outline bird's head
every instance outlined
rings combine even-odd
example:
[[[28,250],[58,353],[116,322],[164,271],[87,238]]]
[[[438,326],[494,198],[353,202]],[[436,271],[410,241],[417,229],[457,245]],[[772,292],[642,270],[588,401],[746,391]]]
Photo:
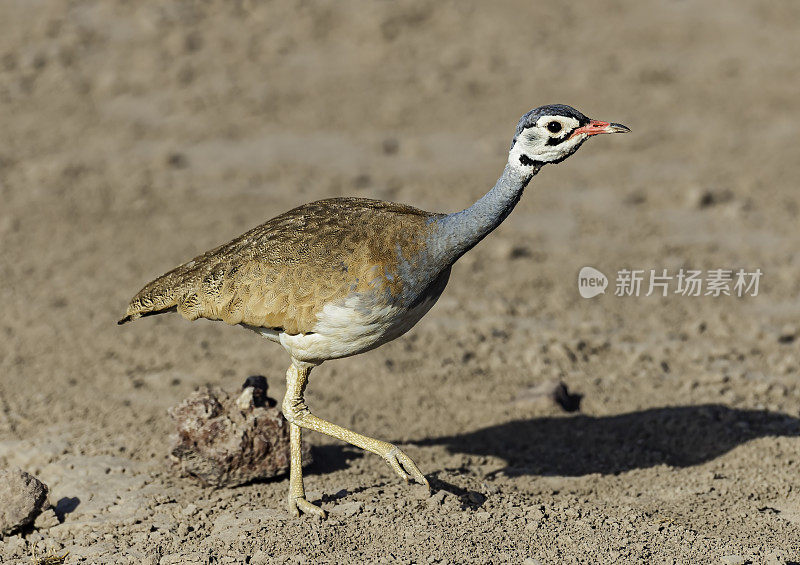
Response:
[[[619,133],[630,132],[629,128],[620,124],[593,120],[568,105],[555,104],[538,107],[523,115],[517,126],[515,135],[512,141],[508,163],[517,168],[534,170],[548,163],[559,163],[571,155],[591,136],[606,133]]]

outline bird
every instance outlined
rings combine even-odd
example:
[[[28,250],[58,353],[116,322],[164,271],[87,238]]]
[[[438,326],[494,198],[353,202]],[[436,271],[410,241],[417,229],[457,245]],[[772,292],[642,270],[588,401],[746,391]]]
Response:
[[[393,444],[360,434],[313,415],[305,401],[304,394],[311,370],[326,361],[365,353],[407,333],[431,308],[446,288],[453,264],[502,223],[518,203],[531,179],[546,165],[560,163],[576,152],[587,139],[598,134],[630,132],[625,125],[591,119],[569,105],[549,104],[528,111],[518,121],[504,168],[495,185],[471,206],[454,213],[432,213],[404,204],[364,198],[340,197],[321,200],[296,207],[179,266],[145,285],[130,302],[120,324],[151,315],[175,312],[190,321],[201,318],[239,325],[281,345],[290,355],[282,412],[289,425],[290,459],[288,507],[292,515],[306,514],[325,518],[326,511],[306,498],[302,470],[301,446],[303,429],[323,433],[382,457],[402,480],[417,482],[430,489],[428,480],[409,456]]]

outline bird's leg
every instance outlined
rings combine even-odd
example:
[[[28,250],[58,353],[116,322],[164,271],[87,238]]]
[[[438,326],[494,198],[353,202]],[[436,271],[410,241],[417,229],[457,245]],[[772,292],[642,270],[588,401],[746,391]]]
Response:
[[[300,512],[316,515],[322,518],[325,518],[325,511],[308,501],[305,497],[305,493],[302,472],[302,463],[301,442],[302,430],[300,426],[290,422],[290,477],[289,510],[292,515],[299,516]]]
[[[397,447],[387,442],[366,436],[357,433],[317,417],[311,413],[304,401],[303,397],[312,365],[294,359],[287,372],[287,389],[282,406],[282,412],[291,425],[292,452],[290,482],[290,509],[297,513],[297,509],[307,512],[320,513],[313,510],[306,509],[303,505],[320,510],[305,500],[302,481],[302,471],[300,461],[300,428],[310,429],[330,436],[381,456],[406,483],[412,478],[417,482],[429,488],[428,481],[411,459]]]
[[[299,516],[301,512],[325,518],[325,511],[319,507],[311,503],[306,499],[302,472],[302,452],[301,448],[302,436],[302,428],[290,418],[288,418],[290,430],[290,468],[289,513],[295,516]],[[286,402],[290,396],[294,397],[298,394],[296,378],[293,382],[287,377],[287,390],[284,400],[283,411],[286,415]],[[302,393],[305,383],[299,390],[300,405],[302,405]],[[310,368],[309,366],[306,371],[306,380]]]

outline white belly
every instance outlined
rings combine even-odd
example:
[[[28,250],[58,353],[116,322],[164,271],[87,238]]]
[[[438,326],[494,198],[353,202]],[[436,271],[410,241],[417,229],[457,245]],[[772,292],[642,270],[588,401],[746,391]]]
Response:
[[[292,335],[284,333],[277,335],[278,340],[295,359],[311,362],[317,362],[354,355],[373,349],[398,337],[410,330],[434,305],[440,294],[429,296],[411,309],[388,305],[377,307],[358,296],[349,297],[341,304],[327,304],[319,315],[313,333]]]
[[[450,268],[440,273],[415,301],[413,306],[390,304],[376,293],[355,293],[342,300],[325,305],[317,315],[317,321],[311,333],[289,334],[279,330],[246,326],[271,340],[279,343],[297,360],[317,364],[327,360],[355,355],[373,349],[406,333],[431,309],[443,292],[449,278]]]

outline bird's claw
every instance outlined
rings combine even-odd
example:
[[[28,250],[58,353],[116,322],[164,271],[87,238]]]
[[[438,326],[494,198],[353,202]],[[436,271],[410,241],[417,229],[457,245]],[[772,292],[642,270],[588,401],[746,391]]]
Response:
[[[413,460],[397,447],[392,445],[392,449],[384,456],[384,458],[400,478],[407,483],[413,478],[413,480],[429,489],[431,488],[428,481],[416,465]]]
[[[302,497],[295,497],[290,499],[289,504],[289,510],[290,514],[296,517],[299,517],[301,513],[318,517],[322,519],[326,518],[326,512],[318,506],[311,503],[306,499]]]

